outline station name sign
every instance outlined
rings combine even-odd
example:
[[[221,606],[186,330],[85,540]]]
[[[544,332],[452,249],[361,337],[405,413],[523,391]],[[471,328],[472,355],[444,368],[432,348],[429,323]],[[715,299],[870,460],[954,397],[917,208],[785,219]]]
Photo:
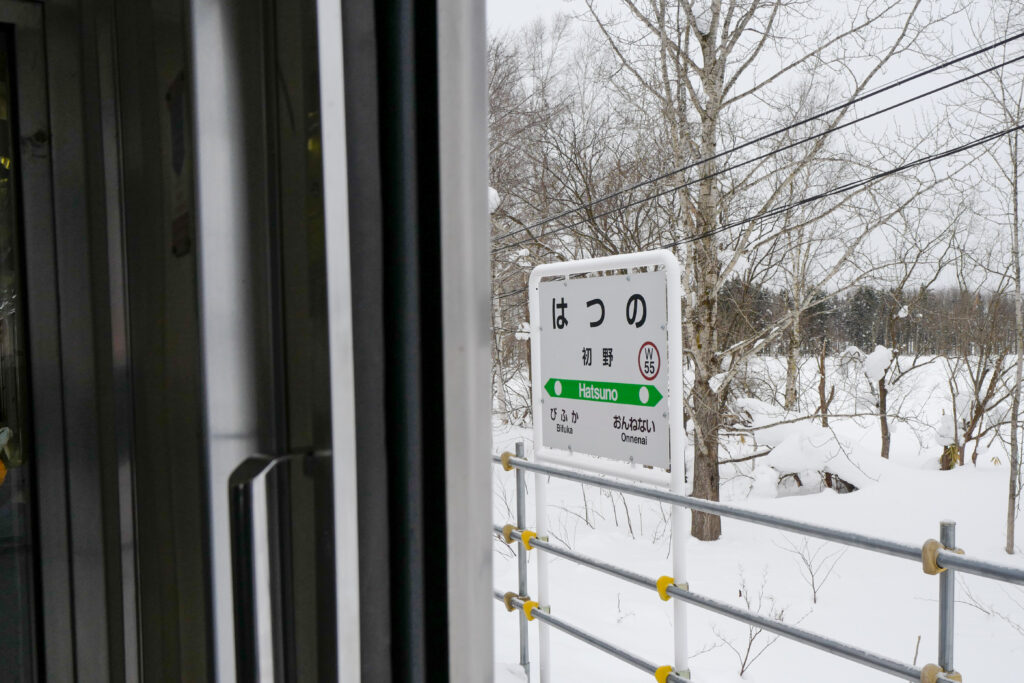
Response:
[[[670,300],[669,290],[678,291],[678,270],[658,266],[666,262],[665,252],[655,252],[653,259],[641,254],[537,267],[531,279],[531,339],[533,356],[534,418],[542,447],[665,468],[669,467],[672,423],[677,421],[671,406],[669,361],[678,362],[678,351],[670,350],[669,302],[679,307],[678,294]],[[618,274],[604,275],[601,270],[587,271],[590,264],[603,266],[603,272],[613,270],[612,263],[621,263]],[[675,273],[675,283],[668,281],[670,269]]]

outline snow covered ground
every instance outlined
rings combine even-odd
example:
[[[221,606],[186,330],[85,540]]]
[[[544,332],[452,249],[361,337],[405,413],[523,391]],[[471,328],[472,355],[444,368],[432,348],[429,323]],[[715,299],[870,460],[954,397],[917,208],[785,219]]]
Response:
[[[805,421],[757,431],[757,447],[738,437],[722,458],[741,456],[768,445],[775,448],[773,455],[723,469],[723,499],[761,511],[915,544],[937,536],[940,519],[956,520],[958,545],[973,557],[1024,567],[1024,552],[1009,557],[1003,550],[1008,471],[1005,456],[994,449],[972,465],[946,472],[939,471],[935,432],[950,399],[940,394],[945,381],[937,364],[897,389],[895,401],[910,418],[896,426],[890,462],[880,459],[877,419],[835,419],[830,431]],[[783,617],[784,621],[902,661],[920,666],[936,660],[938,581],[912,562],[814,540],[725,518],[721,540],[704,544],[686,536],[690,589],[746,609]],[[586,554],[653,577],[671,573],[668,507],[552,478],[549,486],[548,520],[553,539]],[[754,640],[745,674],[739,674],[750,633],[744,625],[693,607],[688,609],[692,679],[714,683],[818,681],[842,682],[895,681],[893,677],[763,632]],[[572,623],[661,665],[672,662],[672,608],[653,593],[557,558],[551,558],[552,612]],[[1024,588],[959,574],[956,619],[956,663],[966,682],[1020,681],[1024,649]],[[650,681],[651,677],[563,634],[552,631],[552,681]],[[496,681],[523,681],[518,662],[518,618],[494,602]],[[840,495],[803,476],[806,485],[777,484],[779,471],[819,467],[834,471],[860,490]],[[514,522],[514,475],[494,467],[494,523]],[[498,540],[494,542],[494,587],[501,591],[516,590],[516,556]],[[516,440],[525,440],[528,457],[532,457],[532,430],[494,423],[494,453],[513,449]],[[841,387],[833,412],[855,412],[866,391],[854,374],[849,387]],[[800,555],[802,549],[823,565],[819,578],[835,565],[814,601]],[[786,418],[763,401],[746,400],[756,424]],[[530,586],[535,589],[536,551],[529,554]],[[530,624],[532,655],[537,656],[537,621]],[[535,529],[533,499],[528,504],[530,527]]]

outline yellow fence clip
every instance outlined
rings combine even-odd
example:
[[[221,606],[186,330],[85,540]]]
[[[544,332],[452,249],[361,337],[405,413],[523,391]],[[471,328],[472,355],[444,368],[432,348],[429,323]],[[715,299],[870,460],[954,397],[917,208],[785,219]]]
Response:
[[[947,570],[937,564],[938,551],[944,548],[938,540],[933,539],[929,539],[922,545],[922,562],[924,574],[933,575],[937,575]]]
[[[523,545],[526,550],[532,550],[533,548],[530,540],[537,537],[537,534],[535,532],[527,530],[523,530],[520,535],[520,540],[522,541]]]
[[[505,471],[511,471],[515,468],[510,464],[510,458],[516,457],[513,453],[506,451],[501,454],[500,458],[502,466]]]
[[[510,534],[517,528],[511,524],[507,524],[502,527],[501,534],[506,544],[512,544],[513,540]]]
[[[921,677],[921,683],[935,683],[940,675],[948,680],[955,681],[962,683],[962,675],[957,672],[944,672],[937,664],[927,664],[922,668]]]
[[[539,604],[535,601],[527,601],[523,603],[522,608],[525,614],[528,621],[534,620],[532,613],[533,609],[539,608]]]
[[[668,665],[664,665],[656,669],[654,673],[655,680],[659,683],[666,683],[668,676],[674,672],[672,667]]]
[[[946,568],[938,565],[938,553],[941,551],[946,551],[962,555],[965,553],[962,549],[950,548],[944,547],[939,540],[929,539],[922,545],[922,562],[924,574],[932,575],[936,575],[946,571]]]
[[[508,612],[513,612],[517,609],[515,605],[512,604],[511,599],[519,597],[516,593],[512,592],[506,592],[503,598],[504,604]]]
[[[669,576],[661,576],[656,582],[657,592],[663,601],[669,601],[670,597],[667,592],[667,588],[675,584],[674,578]]]

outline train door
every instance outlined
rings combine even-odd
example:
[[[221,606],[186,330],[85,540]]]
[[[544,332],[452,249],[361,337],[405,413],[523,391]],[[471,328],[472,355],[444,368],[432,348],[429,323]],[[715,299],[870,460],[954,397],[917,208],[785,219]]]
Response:
[[[5,587],[0,594],[0,659],[18,680],[34,680],[38,673],[38,546],[34,530],[33,505],[37,487],[36,448],[30,403],[25,275],[23,249],[24,235],[21,206],[21,156],[18,152],[19,131],[15,97],[14,53],[10,26],[0,32],[0,579]]]
[[[89,422],[75,400],[83,384],[66,374],[64,367],[89,347],[67,348],[62,345],[59,293],[76,275],[58,270],[58,261],[72,244],[58,244],[56,217],[67,208],[53,198],[54,165],[42,5],[4,0],[0,4],[0,667],[5,681],[61,681],[107,673],[105,651],[98,659],[84,653],[75,661],[75,647],[106,649],[104,591],[84,575],[94,570],[98,544],[98,498],[83,476],[82,460],[68,457],[89,443]],[[84,621],[94,626],[88,635],[80,627]]]
[[[191,2],[196,127],[198,271],[204,371],[209,523],[218,676],[223,680],[311,680],[335,658],[339,680],[482,681],[491,676],[489,610],[487,272],[484,28],[482,4],[471,0],[364,2],[360,0],[266,0],[259,4],[226,1]],[[329,509],[320,494],[325,474],[334,490]],[[334,603],[334,619],[323,609]]]
[[[474,0],[367,2],[359,0],[52,0],[0,0],[0,679],[17,681],[486,680],[490,670],[486,172],[482,6]]]

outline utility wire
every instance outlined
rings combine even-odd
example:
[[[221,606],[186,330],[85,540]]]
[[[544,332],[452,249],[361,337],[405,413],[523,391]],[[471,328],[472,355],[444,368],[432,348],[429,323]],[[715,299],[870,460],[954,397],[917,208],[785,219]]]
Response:
[[[985,46],[924,69],[822,111],[806,118],[745,142],[735,147],[668,171],[658,176],[639,182],[541,220],[528,226],[524,226],[495,237],[495,240],[502,239],[535,229],[546,224],[647,185],[652,184],[676,174],[696,167],[738,151],[834,113],[922,77],[943,69],[1011,42],[1024,36],[1023,31]]]
[[[740,220],[734,221],[704,232],[661,245],[657,248],[665,249],[700,240],[756,220],[758,221],[771,218],[812,202],[859,188],[903,171],[943,159],[955,155],[1017,131],[1024,130],[1024,123],[991,133],[958,146],[924,156],[915,160],[872,175],[802,199]],[[525,292],[530,288],[525,287],[495,296],[493,300],[499,300]]]
[[[900,172],[946,158],[992,141],[1010,133],[1024,129],[1024,124],[1020,124],[987,135],[962,145],[935,153],[872,175],[802,199],[798,201],[763,212],[747,218],[729,223],[696,235],[686,237],[663,245],[658,248],[669,248],[696,241],[714,235],[755,220],[762,220],[783,214],[793,209],[821,199],[865,186]]]
[[[585,219],[563,225],[545,233],[545,237],[592,222],[616,212],[622,211],[663,196],[703,181],[763,160],[780,153],[826,136],[911,103],[963,83],[974,78],[987,74],[1024,59],[1023,54],[980,71],[970,73],[953,81],[838,125],[833,128],[813,134],[748,159],[649,195],[644,196]],[[536,239],[529,237],[509,244],[500,245],[492,249],[492,255],[509,249],[513,249]],[[571,211],[589,208],[588,204],[584,205]],[[500,237],[502,238],[516,234],[517,230]],[[750,144],[748,141],[735,149],[740,149]],[[637,188],[638,184],[623,191]],[[609,194],[605,199],[613,197]]]

